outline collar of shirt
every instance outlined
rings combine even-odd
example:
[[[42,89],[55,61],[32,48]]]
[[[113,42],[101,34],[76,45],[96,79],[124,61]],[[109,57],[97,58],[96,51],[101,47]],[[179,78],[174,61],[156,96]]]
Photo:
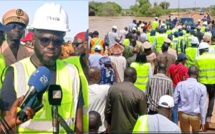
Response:
[[[155,75],[160,76],[166,76],[166,75],[162,73],[158,73]]]
[[[198,81],[194,78],[188,78],[187,81],[193,81],[197,82]]]

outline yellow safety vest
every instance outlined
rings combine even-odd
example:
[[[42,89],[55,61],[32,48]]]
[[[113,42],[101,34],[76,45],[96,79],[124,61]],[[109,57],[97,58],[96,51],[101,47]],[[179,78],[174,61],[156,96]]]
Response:
[[[148,126],[148,115],[143,115],[139,117],[134,127],[133,132],[134,133],[147,133],[149,131]]]
[[[148,40],[151,45],[154,43],[155,37],[156,36],[148,36]]]
[[[151,64],[149,63],[144,63],[133,62],[130,66],[134,68],[135,68],[135,69],[137,73],[137,79],[134,85],[141,90],[144,91],[146,90],[146,88],[149,76],[149,71]]]
[[[73,131],[74,130],[75,120],[78,101],[78,99],[80,88],[80,80],[77,68],[73,65],[61,60],[57,60],[56,83],[57,84],[61,86],[63,93],[63,98],[61,104],[62,105],[57,108],[59,113],[67,123]],[[52,124],[51,106],[48,101],[48,94],[46,91],[43,95],[43,102],[44,106],[41,110],[37,112],[33,119],[30,120],[24,123],[19,126],[18,130],[20,134],[33,133],[41,134],[48,133],[50,134],[53,131]],[[30,58],[26,58],[24,59],[19,61],[14,64],[10,65],[14,68],[14,87],[17,94],[17,98],[25,94],[28,88],[28,81],[32,73],[36,70],[35,66],[31,63]],[[61,129],[60,127],[60,133],[65,133],[65,132],[62,127]]]
[[[204,35],[205,31],[205,26],[202,26],[201,29],[201,31]]]
[[[156,29],[159,24],[157,21],[153,21],[152,26],[152,30],[156,30]]]
[[[197,54],[198,48],[190,47],[186,49],[185,52],[188,58],[186,61],[185,66],[189,68],[191,65],[195,65],[195,60],[197,56]]]
[[[204,53],[198,57],[197,56],[196,63],[197,68],[198,66],[199,72],[199,79],[198,79],[200,83],[207,84],[215,84],[215,55],[207,52],[205,53]]]
[[[3,73],[2,75],[4,68],[5,70],[6,64],[5,60],[3,56],[3,55],[0,54],[0,75],[1,79],[0,84],[0,90],[2,86],[2,77]]]
[[[156,36],[156,51],[159,52],[160,51],[165,39],[167,38],[167,35],[165,34],[158,34],[160,35]]]
[[[65,61],[76,66],[77,67],[79,72],[79,76],[81,80],[81,87],[83,95],[84,102],[83,111],[83,126],[84,132],[88,132],[89,130],[89,117],[88,113],[89,101],[89,97],[88,82],[83,71],[83,69],[80,62],[80,57],[78,56],[74,56],[76,57],[70,57],[66,59],[63,60]]]
[[[184,49],[185,39],[184,41],[184,36],[179,36],[179,40],[178,49],[178,54],[179,54],[183,51],[185,50],[182,50],[181,51],[181,47],[182,45],[182,49]]]
[[[187,45],[186,48],[191,47],[191,43],[192,37],[190,34],[186,34],[185,37],[185,44]]]

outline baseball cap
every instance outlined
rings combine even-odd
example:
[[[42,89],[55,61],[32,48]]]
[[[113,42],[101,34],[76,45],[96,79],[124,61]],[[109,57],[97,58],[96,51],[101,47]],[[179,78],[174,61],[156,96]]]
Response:
[[[113,25],[115,26],[112,26],[112,28],[117,30],[117,26]]]
[[[189,58],[185,55],[187,54],[181,53],[178,55],[178,59],[176,60],[180,60],[178,61],[185,59]]]
[[[161,107],[166,108],[173,108],[174,106],[174,101],[173,97],[172,97],[168,95],[164,95],[160,97],[162,98],[159,99],[158,105]]]
[[[166,43],[170,44],[172,41],[168,38],[167,38],[163,41]]]
[[[5,31],[9,31],[14,28],[9,25],[3,25],[0,21],[0,31],[5,32]]]
[[[111,59],[107,56],[105,56],[99,59],[99,63],[101,67],[104,67],[109,65],[110,67],[111,63]]]
[[[199,45],[199,49],[198,47],[199,51],[200,49],[204,49],[209,48],[209,44],[205,42],[201,42]]]
[[[94,49],[95,50],[102,50],[102,47],[100,45],[96,45]]]

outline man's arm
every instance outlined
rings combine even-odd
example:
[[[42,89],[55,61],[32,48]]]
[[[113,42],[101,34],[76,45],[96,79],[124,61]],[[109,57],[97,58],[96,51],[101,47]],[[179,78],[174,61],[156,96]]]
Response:
[[[107,122],[109,126],[111,123],[111,111],[112,113],[111,106],[111,101],[110,96],[112,88],[112,86],[111,86],[108,92],[106,103],[105,112],[105,119]]]
[[[143,92],[142,92],[139,102],[138,106],[139,104],[138,108],[139,106],[139,112],[138,110],[139,115],[142,115],[147,114],[147,103],[146,94]]]
[[[207,90],[205,86],[204,87],[203,89],[202,87],[202,92],[203,90],[200,100],[200,106],[201,120],[201,124],[204,125],[205,125],[206,111],[207,96]]]
[[[15,102],[16,98],[16,94],[14,86],[14,72],[12,67],[9,67],[6,73],[6,76],[3,83],[1,91],[0,104],[1,112],[1,116],[3,117],[8,114],[8,112],[13,103]]]
[[[175,89],[174,96],[174,104],[178,104],[178,100],[179,100],[180,93],[179,88],[180,84],[179,82]]]

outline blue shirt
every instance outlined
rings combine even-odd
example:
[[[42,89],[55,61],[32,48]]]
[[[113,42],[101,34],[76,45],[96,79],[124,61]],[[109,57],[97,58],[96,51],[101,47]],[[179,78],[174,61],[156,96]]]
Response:
[[[99,83],[100,84],[107,84],[112,85],[116,82],[116,78],[114,70],[112,68],[106,69],[108,68],[101,68],[101,72],[100,70],[101,74],[101,79]]]
[[[178,104],[178,108],[181,112],[192,115],[201,114],[201,120],[202,124],[205,124],[206,113],[207,91],[205,85],[201,84],[202,83],[197,82],[197,80],[193,78],[189,78],[185,81],[183,81],[177,84],[174,94],[174,100],[175,104]]]
[[[100,55],[102,54],[96,53],[94,54],[90,54],[89,57],[89,66],[92,67],[98,67],[100,69],[101,68],[99,63],[99,59],[104,56]]]

